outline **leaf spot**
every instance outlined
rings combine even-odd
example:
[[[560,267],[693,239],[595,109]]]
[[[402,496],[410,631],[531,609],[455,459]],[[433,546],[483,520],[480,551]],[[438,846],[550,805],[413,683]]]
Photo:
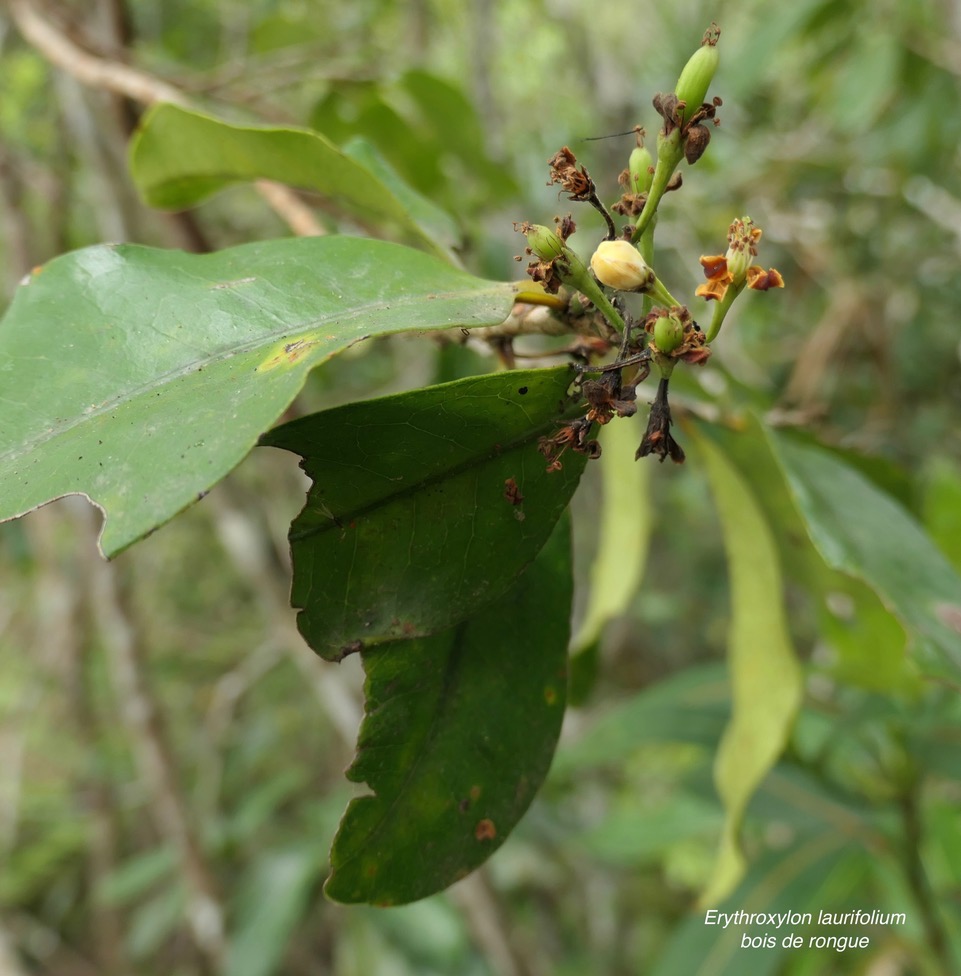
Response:
[[[287,342],[272,350],[255,370],[259,372],[264,372],[283,366],[293,366],[305,357],[318,342],[317,338],[311,339],[304,338]]]
[[[934,606],[935,614],[942,624],[958,633],[961,633],[961,606],[949,603],[939,602]]]
[[[484,818],[478,822],[475,828],[475,838],[480,842],[492,840],[496,837],[496,828],[494,822],[488,818]]]

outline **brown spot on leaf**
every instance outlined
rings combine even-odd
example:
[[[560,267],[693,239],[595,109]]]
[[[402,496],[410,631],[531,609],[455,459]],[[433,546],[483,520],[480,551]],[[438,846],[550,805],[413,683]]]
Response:
[[[938,602],[934,607],[935,615],[942,624],[958,633],[961,633],[961,606],[954,604]]]
[[[496,827],[492,820],[485,818],[478,822],[475,828],[475,838],[479,841],[486,841],[493,840],[496,836]]]
[[[509,477],[504,483],[505,488],[503,493],[504,497],[511,505],[516,506],[521,504],[524,500],[523,496],[516,481],[513,477]]]

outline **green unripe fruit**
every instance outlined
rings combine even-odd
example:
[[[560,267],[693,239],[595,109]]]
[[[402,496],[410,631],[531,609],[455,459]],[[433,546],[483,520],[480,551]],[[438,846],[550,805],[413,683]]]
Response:
[[[719,54],[716,45],[721,31],[713,23],[711,28],[706,32],[700,48],[691,56],[680,75],[675,90],[678,100],[685,102],[684,121],[687,122],[705,100],[710,85],[719,64]]]
[[[654,344],[660,353],[668,355],[680,346],[684,339],[684,327],[679,318],[671,314],[659,315],[655,322],[653,332]]]
[[[531,252],[543,261],[550,261],[562,255],[565,250],[564,242],[554,231],[543,225],[528,225],[521,228],[527,239]]]
[[[637,146],[631,153],[629,160],[629,190],[636,194],[646,193],[650,188],[653,177],[653,159],[651,153],[644,146]]]

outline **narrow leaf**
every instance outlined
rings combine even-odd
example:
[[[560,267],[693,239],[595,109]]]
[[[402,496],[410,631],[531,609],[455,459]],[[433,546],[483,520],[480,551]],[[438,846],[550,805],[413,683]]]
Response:
[[[239,126],[170,104],[161,104],[148,111],[130,145],[130,170],[139,191],[149,206],[170,209],[186,209],[231,184],[265,178],[320,193],[340,208],[378,229],[392,222],[421,244],[443,255],[457,241],[449,236],[453,226],[447,223],[445,238],[437,238],[440,228],[434,223],[428,231],[419,223],[420,209],[409,207],[414,198],[423,199],[410,189],[403,200],[362,162],[349,156],[319,133],[309,129]]]
[[[291,422],[265,435],[263,442],[304,456],[303,468],[313,480],[305,508],[294,521],[290,535],[294,574],[291,603],[301,610],[297,622],[308,643],[329,660],[378,642],[436,633],[474,613],[478,607],[505,592],[546,541],[574,491],[584,465],[583,455],[566,454],[562,471],[547,473],[545,459],[537,450],[538,437],[556,431],[557,421],[570,404],[567,393],[572,373],[566,368],[517,371],[476,377],[337,408]]]
[[[351,779],[366,782],[375,794],[351,800],[331,851],[332,873],[325,890],[334,901],[396,905],[427,897],[465,876],[495,852],[522,816],[546,775],[560,730],[566,696],[566,658],[572,585],[568,523],[563,519],[539,557],[505,596],[481,614],[438,636],[364,651],[366,714],[360,733],[358,755],[348,774]]]
[[[728,651],[732,690],[733,715],[720,744],[715,766],[715,781],[725,809],[726,818],[714,874],[701,902],[713,905],[732,890],[743,874],[745,864],[738,837],[747,803],[784,748],[791,727],[802,700],[803,683],[790,638],[785,615],[780,567],[773,535],[746,483],[711,440],[699,435],[698,441],[703,453],[723,531],[729,570],[731,605]]]
[[[357,238],[330,237],[256,243],[201,256],[128,245],[92,247],[63,256],[35,270],[20,287],[0,326],[0,372],[4,377],[0,418],[0,519],[15,517],[64,494],[84,493],[108,515],[100,547],[113,556],[196,500],[240,461],[298,393],[309,370],[362,339],[388,333],[495,324],[506,318],[512,304],[513,286],[477,279],[425,254],[397,245]]]
[[[583,650],[598,639],[605,624],[625,611],[638,589],[643,576],[652,523],[649,501],[651,466],[639,463],[633,457],[643,432],[639,424],[621,419],[604,427],[599,438],[603,449],[599,464],[602,480],[603,501],[597,525],[598,545],[590,570],[590,594],[587,608],[572,645],[575,651]]]

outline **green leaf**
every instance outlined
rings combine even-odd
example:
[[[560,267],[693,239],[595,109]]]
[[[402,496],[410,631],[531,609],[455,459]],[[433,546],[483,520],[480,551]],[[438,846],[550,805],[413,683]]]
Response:
[[[566,454],[562,471],[549,473],[536,445],[538,438],[557,429],[556,421],[567,408],[571,370],[561,367],[479,376],[329,410],[291,422],[268,433],[261,443],[290,450],[304,457],[303,468],[313,480],[305,508],[294,521],[290,535],[294,574],[291,602],[301,610],[297,621],[307,642],[325,658],[338,660],[346,653],[387,640],[421,636],[447,628],[503,593],[542,547],[574,492],[585,462],[584,455]],[[523,499],[507,497],[513,484]]]
[[[547,772],[560,730],[566,698],[566,658],[572,585],[568,522],[564,519],[536,561],[503,598],[477,616],[438,636],[363,651],[367,700],[357,756],[347,775],[369,785],[375,794],[350,801],[331,853],[332,874],[324,890],[335,901],[390,905],[406,903],[436,893],[473,870],[498,848],[524,813]]]
[[[922,510],[925,527],[932,538],[939,546],[957,572],[961,572],[961,467],[956,460],[938,457],[930,460],[925,468],[923,480]]]
[[[4,375],[0,459],[4,475],[0,498],[0,519],[15,517],[64,494],[84,493],[108,515],[100,546],[110,557],[192,504],[241,460],[298,393],[309,370],[362,339],[375,335],[500,323],[509,313],[513,298],[512,285],[479,280],[425,254],[393,244],[356,238],[333,237],[292,239],[251,244],[201,256],[128,245],[91,247],[53,260],[26,279],[0,325],[0,374]]]
[[[730,712],[729,704],[730,694],[724,670],[720,665],[710,664],[687,668],[656,683],[606,712],[574,742],[563,746],[558,753],[551,776],[575,778],[584,770],[602,767],[624,765],[644,742],[686,742],[712,747],[720,737]]]
[[[743,874],[745,864],[738,837],[748,801],[782,752],[803,696],[802,676],[794,652],[785,615],[780,564],[773,535],[747,484],[711,440],[698,436],[722,526],[729,570],[731,601],[728,654],[732,688],[733,715],[720,744],[715,765],[715,780],[727,814],[719,854],[711,882],[701,901],[713,904],[729,893]]]
[[[697,421],[697,430],[715,443],[753,489],[753,496],[774,536],[785,576],[803,588],[817,605],[817,637],[830,644],[838,656],[831,673],[840,680],[887,693],[903,695],[918,689],[917,665],[905,654],[905,634],[899,620],[882,605],[872,588],[827,565],[808,535],[808,531],[768,434],[769,428],[754,413],[745,413],[737,430]],[[879,479],[899,492],[903,487],[888,467],[872,458],[852,454],[842,457],[832,450],[841,463],[854,465],[874,483]]]
[[[707,924],[705,910],[693,914],[673,930],[669,942],[650,968],[651,976],[768,976],[782,972],[785,959],[800,951],[783,948],[780,941],[791,933],[804,936],[805,946],[811,935],[837,934],[816,925],[818,911],[824,907],[834,911],[841,899],[857,890],[871,864],[871,854],[851,844],[842,834],[829,829],[802,838],[788,848],[768,853],[754,864],[735,894],[717,910],[729,915],[741,911],[752,914],[812,913],[810,924],[791,925],[789,920],[779,930],[760,924],[725,924],[723,919]],[[774,947],[741,948],[744,935],[755,938],[771,935],[775,937]]]
[[[343,145],[343,153],[365,167],[393,193],[409,215],[434,241],[452,248],[457,244],[460,236],[456,223],[446,211],[410,187],[374,144],[361,137],[355,137]]]
[[[322,875],[325,860],[323,852],[314,845],[308,844],[259,854],[241,879],[237,896],[237,905],[226,965],[226,976],[270,976],[276,972],[286,953],[291,932],[302,917],[307,906],[311,890]]]
[[[910,649],[924,673],[958,680],[961,675],[961,578],[912,516],[859,473],[824,451],[795,443],[788,435],[771,432],[769,436],[813,542],[829,566],[867,582],[905,627],[911,642]]]
[[[169,209],[186,209],[231,184],[266,178],[318,193],[373,228],[382,228],[385,223],[395,225],[420,244],[444,255],[457,241],[449,236],[439,238],[440,229],[435,221],[428,229],[420,225],[421,208],[408,209],[415,192],[408,189],[403,201],[371,170],[345,153],[319,133],[309,129],[239,126],[170,104],[160,104],[146,113],[130,145],[130,169],[136,185],[148,206]],[[453,226],[448,223],[445,229],[448,236]]]

